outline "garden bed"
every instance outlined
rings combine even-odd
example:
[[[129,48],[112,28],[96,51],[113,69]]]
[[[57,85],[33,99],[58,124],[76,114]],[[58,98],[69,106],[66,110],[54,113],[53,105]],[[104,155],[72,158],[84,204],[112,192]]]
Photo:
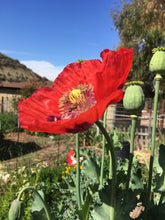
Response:
[[[55,164],[53,163],[58,160],[67,153],[66,150],[67,145],[66,144],[66,140],[58,140],[56,141],[52,140],[48,137],[42,137],[34,136],[21,132],[19,135],[19,142],[18,139],[18,134],[16,133],[10,133],[6,134],[1,143],[2,144],[6,145],[6,147],[9,145],[17,146],[18,145],[24,153],[22,155],[14,157],[14,158],[2,160],[2,167],[11,166],[9,167],[13,168],[17,165],[28,165],[29,163],[32,165],[36,164],[42,161],[46,162],[49,165]],[[70,145],[69,148],[71,147]]]

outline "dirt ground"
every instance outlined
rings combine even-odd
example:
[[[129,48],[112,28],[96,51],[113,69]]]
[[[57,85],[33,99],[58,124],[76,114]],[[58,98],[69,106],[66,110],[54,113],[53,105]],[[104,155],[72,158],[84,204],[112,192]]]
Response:
[[[54,141],[49,137],[41,137],[33,135],[30,135],[23,132],[22,132],[20,133],[19,134],[19,138],[17,133],[9,133],[5,135],[4,140],[6,140],[21,143],[35,143],[38,147],[39,145],[40,149],[34,151],[26,154],[20,157],[13,158],[8,160],[2,161],[1,165],[2,167],[9,166],[14,168],[17,164],[24,165],[31,164],[35,164],[39,162],[43,161],[49,164],[49,165],[54,164],[55,161],[59,160],[62,156],[66,155],[67,151],[75,149],[75,147],[74,143],[67,144],[66,140],[62,139],[59,141]],[[141,149],[143,150],[138,150],[134,152],[135,154],[139,153],[143,154],[146,158],[149,163],[150,156],[150,152],[145,149]],[[143,160],[142,158],[138,156],[138,158],[143,164]],[[101,149],[99,149],[98,153],[101,154]]]
[[[30,135],[23,132],[19,133],[19,139],[17,133],[10,133],[6,134],[3,140],[10,141],[14,143],[22,144],[28,144],[26,145],[27,147],[29,142],[29,148],[32,143],[36,146],[38,146],[38,149],[31,152],[23,155],[19,157],[14,158],[2,161],[1,164],[2,167],[9,166],[13,168],[17,165],[27,165],[30,163],[31,165],[40,162],[44,161],[50,165],[54,164],[55,161],[60,160],[61,157],[65,155],[67,151],[66,150],[67,145],[66,140],[55,141],[53,140],[49,137],[41,137],[33,135]],[[67,146],[70,148],[71,150],[71,146]]]

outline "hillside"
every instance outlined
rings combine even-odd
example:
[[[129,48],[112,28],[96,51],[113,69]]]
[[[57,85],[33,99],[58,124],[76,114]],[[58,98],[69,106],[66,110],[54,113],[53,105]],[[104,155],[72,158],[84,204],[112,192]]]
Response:
[[[37,77],[41,77],[39,75],[35,73],[30,69],[28,68],[24,65],[20,63],[17,59],[13,59],[1,53],[0,54],[0,83],[5,82],[24,82]]]

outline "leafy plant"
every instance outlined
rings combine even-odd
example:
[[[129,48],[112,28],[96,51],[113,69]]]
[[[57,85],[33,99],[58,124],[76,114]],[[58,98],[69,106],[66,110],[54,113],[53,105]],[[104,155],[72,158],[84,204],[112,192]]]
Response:
[[[5,133],[10,132],[14,132],[18,130],[18,118],[17,114],[14,113],[14,112],[10,112],[6,114],[0,114],[1,128],[1,132]]]
[[[1,168],[0,177],[0,186],[1,184],[0,191],[1,195],[0,198],[0,202],[1,206],[0,211],[0,220],[8,220],[7,216],[8,216],[9,207],[12,202],[15,198],[17,194],[17,190],[18,191],[24,187],[26,187],[32,185],[37,187],[38,189],[41,188],[45,195],[45,199],[47,203],[50,203],[50,200],[55,200],[56,194],[54,189],[54,194],[52,194],[53,184],[57,183],[62,178],[61,175],[65,168],[64,166],[60,166],[60,167],[55,163],[53,167],[51,169],[47,164],[43,162],[34,167],[29,165],[29,167],[22,166],[13,170],[9,169],[5,170]],[[24,214],[22,219],[25,220],[31,220],[32,218],[31,212],[30,209],[32,203],[30,201],[32,200],[31,193],[30,194],[26,192],[24,193],[22,197],[24,204]],[[61,162],[61,164],[64,160],[62,157]]]

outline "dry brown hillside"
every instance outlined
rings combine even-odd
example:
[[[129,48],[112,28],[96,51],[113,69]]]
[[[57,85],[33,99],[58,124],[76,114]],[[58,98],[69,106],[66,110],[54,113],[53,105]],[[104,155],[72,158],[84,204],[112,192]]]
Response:
[[[5,82],[22,82],[27,81],[34,78],[39,77],[40,77],[39,75],[35,73],[30,69],[28,68],[24,65],[20,63],[17,59],[13,59],[1,53],[0,54],[0,83]]]

